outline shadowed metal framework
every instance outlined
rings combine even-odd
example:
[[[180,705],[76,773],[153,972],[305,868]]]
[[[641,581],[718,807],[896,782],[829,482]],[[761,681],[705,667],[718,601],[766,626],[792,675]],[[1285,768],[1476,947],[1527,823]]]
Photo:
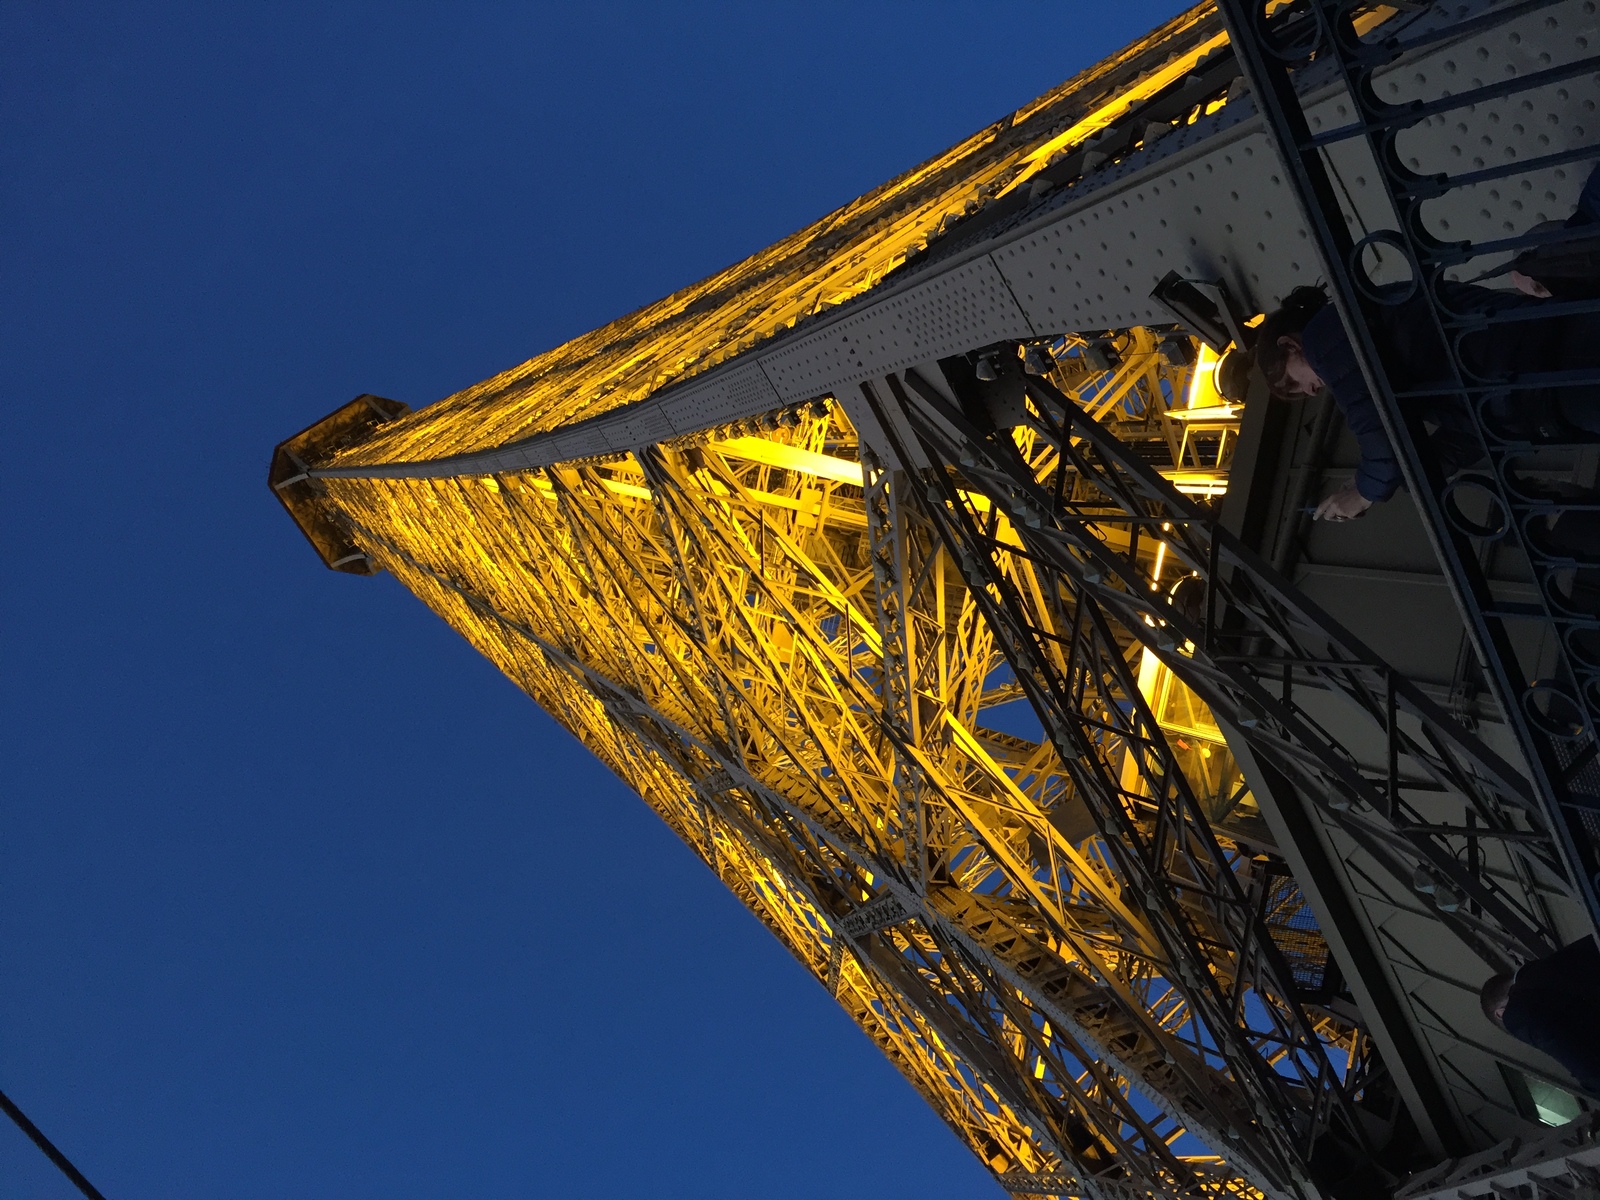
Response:
[[[1526,120],[1546,92],[1593,91],[1600,57],[1584,53],[1588,38],[1564,39],[1540,57],[1541,70],[1486,82],[1478,77],[1435,98],[1398,102],[1379,94],[1374,71],[1414,58],[1445,36],[1406,44],[1358,32],[1349,5],[1317,0],[1269,19],[1262,5],[1224,0],[1225,17],[1247,46],[1241,56],[1327,265],[1335,303],[1356,337],[1363,369],[1442,563],[1446,568],[1489,682],[1532,770],[1540,822],[1574,868],[1567,878],[1595,921],[1600,917],[1600,774],[1591,767],[1600,748],[1593,723],[1600,712],[1600,624],[1585,594],[1600,560],[1592,531],[1600,518],[1595,493],[1573,485],[1574,461],[1595,437],[1571,426],[1547,433],[1530,431],[1509,417],[1544,390],[1585,387],[1600,381],[1600,365],[1563,363],[1513,376],[1473,365],[1463,347],[1467,336],[1515,332],[1526,323],[1600,312],[1600,300],[1576,299],[1490,311],[1463,308],[1444,288],[1533,247],[1556,247],[1593,234],[1588,227],[1522,230],[1506,220],[1506,236],[1477,241],[1455,238],[1438,214],[1440,199],[1503,186],[1528,194],[1544,172],[1600,158],[1600,141],[1578,129],[1578,144],[1555,148],[1546,134],[1531,157],[1512,147],[1492,166],[1479,154],[1465,171],[1460,145],[1452,157],[1415,154],[1415,130],[1494,101]],[[1397,385],[1378,351],[1378,338],[1399,305],[1422,298],[1445,353],[1437,381]],[[1357,239],[1343,219],[1323,151],[1334,144],[1349,147],[1382,188],[1381,225]],[[1289,73],[1312,59],[1336,66],[1356,119],[1314,136]],[[1406,418],[1407,403],[1444,398],[1473,431],[1475,470],[1453,474],[1438,460],[1420,420]],[[1510,559],[1538,584],[1535,603],[1519,604],[1494,595],[1486,562],[1492,555]],[[1491,29],[1507,19],[1502,10],[1476,22]],[[1532,14],[1555,6],[1523,3],[1513,8]],[[1476,30],[1456,26],[1451,40]]]
[[[422,411],[363,396],[277,448],[272,486],[329,567],[391,572],[625,780],[843,1006],[1011,1194],[1083,1197],[1386,1196],[1408,1171],[1525,1127],[1483,1084],[1506,1054],[1408,982],[1408,970],[1471,991],[1415,948],[1430,938],[1485,974],[1548,952],[1582,919],[1571,849],[1514,741],[1481,735],[1314,604],[1255,551],[1231,511],[1248,420],[1268,402],[1220,394],[1214,348],[1123,298],[1171,268],[1161,238],[1203,189],[1210,159],[1270,171],[1262,123],[1216,12],[1202,6],[949,152],[741,265]],[[1252,233],[1229,246],[1245,311],[1278,253]],[[1056,319],[1048,271],[1079,273],[1082,315]],[[1298,84],[1310,103],[1338,103],[1315,63]],[[1127,281],[1120,289],[1089,279],[1095,244]],[[1349,11],[1361,34],[1386,31],[1393,9]]]

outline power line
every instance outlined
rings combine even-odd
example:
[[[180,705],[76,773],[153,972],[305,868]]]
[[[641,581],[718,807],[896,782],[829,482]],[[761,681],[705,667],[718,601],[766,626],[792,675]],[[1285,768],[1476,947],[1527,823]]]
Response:
[[[91,1184],[66,1156],[62,1153],[4,1092],[0,1090],[0,1105],[16,1124],[72,1182],[89,1200],[106,1200],[103,1194]]]

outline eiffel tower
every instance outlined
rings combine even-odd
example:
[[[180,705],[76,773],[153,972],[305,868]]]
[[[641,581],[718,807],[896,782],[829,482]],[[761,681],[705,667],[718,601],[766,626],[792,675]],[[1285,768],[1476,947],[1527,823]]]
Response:
[[[1410,1174],[1533,1132],[1585,1103],[1570,1077],[1478,1014],[1479,982],[1595,930],[1594,731],[1576,620],[1525,584],[1557,570],[1479,510],[1532,505],[1494,459],[1473,509],[1406,429],[1380,352],[1356,337],[1411,488],[1384,509],[1414,535],[1407,551],[1347,537],[1338,563],[1304,510],[1341,464],[1331,403],[1290,410],[1240,365],[1258,315],[1297,285],[1324,278],[1349,328],[1372,322],[1374,280],[1510,254],[1576,202],[1597,85],[1577,46],[1595,19],[1582,3],[1372,7],[1303,0],[1266,16],[1248,4],[1202,5],[945,152],[743,262],[424,409],[364,394],[276,448],[269,483],[328,567],[353,574],[388,572],[460,632],[628,784],[830,993],[1015,1197],[1388,1197]],[[1427,628],[1397,638],[1408,613]]]

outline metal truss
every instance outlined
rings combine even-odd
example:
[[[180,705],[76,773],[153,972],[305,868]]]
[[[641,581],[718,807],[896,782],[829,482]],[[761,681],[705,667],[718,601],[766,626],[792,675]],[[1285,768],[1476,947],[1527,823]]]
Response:
[[[1106,610],[1091,596],[1066,590],[1048,558],[1029,552],[1041,512],[1000,507],[1003,489],[979,470],[976,430],[969,427],[942,449],[972,465],[962,488],[950,472],[933,467],[921,473],[927,511],[957,562],[1058,752],[1122,879],[1147,915],[1161,945],[1162,970],[1199,1019],[1264,1131],[1276,1135],[1297,1163],[1310,1163],[1318,1138],[1331,1137],[1348,1153],[1365,1149],[1350,1095],[1324,1052],[1315,1022],[1300,1004],[1292,970],[1268,928],[1260,900],[1242,882],[1238,848],[1218,840],[1128,661],[1128,639],[1116,636]],[[927,463],[929,450],[939,453],[896,379],[886,381],[900,406],[892,412],[868,386],[864,394],[903,464]],[[915,448],[893,432],[909,424],[920,439]],[[908,381],[942,400],[914,371]],[[958,411],[942,403],[947,416],[966,426]]]
[[[1484,674],[1525,759],[1532,782],[1523,802],[1524,822],[1543,834],[1540,851],[1587,909],[1591,925],[1600,920],[1600,775],[1595,768],[1600,697],[1600,615],[1582,596],[1597,562],[1591,536],[1600,512],[1594,492],[1574,484],[1571,467],[1595,436],[1574,430],[1536,435],[1512,414],[1538,390],[1600,384],[1600,371],[1561,368],[1496,378],[1469,362],[1462,345],[1468,335],[1513,333],[1527,322],[1600,311],[1596,301],[1549,302],[1488,312],[1453,304],[1445,280],[1479,272],[1532,245],[1558,243],[1586,231],[1527,231],[1475,243],[1451,237],[1437,219],[1438,204],[1493,185],[1530,187],[1540,173],[1600,158],[1600,143],[1554,147],[1526,155],[1507,145],[1505,161],[1461,173],[1455,161],[1420,162],[1412,145],[1418,130],[1502,103],[1518,119],[1564,87],[1591,88],[1600,58],[1581,54],[1582,39],[1556,38],[1560,62],[1509,77],[1394,103],[1382,98],[1375,78],[1451,41],[1466,46],[1514,19],[1562,5],[1516,2],[1422,38],[1363,36],[1354,24],[1362,7],[1343,0],[1303,0],[1269,19],[1262,5],[1246,0],[1220,0],[1236,51],[1318,246],[1332,295],[1401,463],[1404,478],[1454,592]],[[1380,355],[1378,335],[1400,303],[1422,303],[1445,349],[1435,384],[1396,386],[1395,364]],[[1356,240],[1345,221],[1327,164],[1330,150],[1349,156],[1382,188],[1388,225]],[[1356,116],[1349,124],[1313,136],[1290,70],[1312,62],[1340,79]],[[1413,406],[1424,400],[1453,407],[1456,423],[1475,437],[1477,465],[1451,476],[1433,452]],[[1490,585],[1491,564],[1498,575],[1530,578],[1538,584],[1535,603],[1512,603]],[[1371,265],[1387,255],[1392,270],[1387,289]]]
[[[1096,821],[1120,874],[1155,914],[1172,956],[1215,994],[1191,997],[1196,1012],[1209,1003],[1219,1024],[1246,1011],[1245,993],[1279,996],[1284,1046],[1312,1027],[1289,965],[1252,914],[1237,838],[1217,834],[1205,796],[1212,783],[1153,710],[1132,661],[1137,653],[1170,669],[1281,787],[1292,787],[1390,876],[1390,885],[1497,970],[1554,948],[1548,897],[1573,892],[1559,847],[1525,776],[1297,592],[1221,526],[1214,511],[1181,494],[1138,453],[1095,419],[1095,406],[1043,379],[1022,376],[1014,355],[994,359],[1011,369],[985,385],[959,370],[937,385],[913,370],[863,389],[865,399],[956,560]],[[1340,1127],[1339,1101],[1353,1093],[1309,1077],[1284,1090],[1282,1064],[1276,1082],[1302,1133]],[[1397,1048],[1414,1081],[1430,1072],[1427,1051],[1414,1042]],[[1470,1040],[1433,1013],[1435,1033],[1463,1044]],[[1083,377],[1071,356],[1055,374]],[[1271,1086],[1251,1102],[1269,1112]],[[1017,563],[1027,563],[1028,585],[1018,586]]]
[[[845,1006],[1013,1193],[1100,1196],[1316,1195],[1313,1159],[1363,1153],[1354,1105],[1380,1069],[1358,1025],[1298,1001],[1294,969],[1275,940],[1274,919],[1305,907],[1283,870],[1224,846],[1189,818],[1154,832],[1153,852],[1190,863],[1155,874],[1129,853],[1128,828],[1101,825],[1106,790],[1128,769],[1163,795],[1189,796],[1148,710],[1131,722],[1106,708],[1114,683],[1078,700],[1089,744],[1008,736],[984,727],[983,710],[1033,692],[1032,678],[1010,669],[986,592],[973,586],[916,480],[862,445],[840,407],[806,406],[748,428],[593,463],[497,476],[421,480],[318,478],[355,540],[471,640],[640,792]],[[1085,636],[1108,678],[1127,682],[1127,664],[1103,620]],[[1024,554],[1006,563],[1008,584],[1038,597],[1057,585]],[[1326,960],[1314,927],[1302,936]]]
[[[1072,657],[1079,638],[1100,638],[1113,622],[1124,642],[1137,641],[1182,679],[1223,723],[1318,802],[1357,843],[1409,885],[1436,918],[1492,965],[1504,966],[1553,949],[1538,890],[1564,881],[1562,858],[1525,777],[1300,594],[1218,523],[1215,513],[1184,496],[1049,380],[1027,378],[1028,407],[1022,426],[985,432],[939,389],[913,371],[886,382],[896,401],[893,414],[875,394],[871,402],[887,429],[904,428],[918,439],[900,450],[928,464],[929,504],[981,594],[995,596],[994,621],[1031,641],[1013,646],[1020,680],[1061,673],[1065,661],[1092,674],[1100,660]],[[1364,717],[1388,751],[1380,764],[1359,763],[1344,746],[1349,737],[1326,729],[1330,692]],[[1002,587],[988,564],[1020,552],[1055,585],[1043,595],[1053,614]],[[1503,843],[1520,868],[1510,877],[1457,851],[1464,840]],[[1071,712],[1086,684],[1064,674],[1036,699],[1047,710]],[[1425,811],[1440,795],[1460,797],[1474,824],[1442,826]],[[1139,706],[1139,692],[1124,661],[1107,706]],[[1008,545],[996,513],[1004,513],[1021,544]],[[1153,566],[1158,546],[1171,584],[1163,588]],[[1155,749],[1165,738],[1129,731]]]
[[[1517,1138],[1462,1160],[1450,1160],[1408,1181],[1395,1195],[1395,1200],[1496,1200],[1503,1197],[1526,1197],[1530,1200],[1578,1200],[1582,1197],[1600,1195],[1600,1114],[1590,1112],[1535,1139]]]

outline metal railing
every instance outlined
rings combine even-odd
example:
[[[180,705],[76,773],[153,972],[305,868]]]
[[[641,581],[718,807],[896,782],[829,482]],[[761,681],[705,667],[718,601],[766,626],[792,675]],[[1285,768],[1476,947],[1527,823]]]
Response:
[[[1560,245],[1600,230],[1533,229],[1529,217],[1506,223],[1514,236],[1475,241],[1451,240],[1435,206],[1475,188],[1600,158],[1600,143],[1561,145],[1527,158],[1506,147],[1507,160],[1456,174],[1426,172],[1404,156],[1405,131],[1475,105],[1516,101],[1562,86],[1600,92],[1592,83],[1600,58],[1581,54],[1580,38],[1550,39],[1567,47],[1568,61],[1466,90],[1392,103],[1380,98],[1378,84],[1422,52],[1485,34],[1556,5],[1515,3],[1417,39],[1356,31],[1364,7],[1339,0],[1303,0],[1269,15],[1257,0],[1220,0],[1233,45],[1321,254],[1328,286],[1419,513],[1457,601],[1484,675],[1526,760],[1534,803],[1564,876],[1594,921],[1600,921],[1600,737],[1600,592],[1587,596],[1600,561],[1600,494],[1571,475],[1571,463],[1600,439],[1555,416],[1600,383],[1600,359],[1587,368],[1548,362],[1542,369],[1497,369],[1491,352],[1534,327],[1600,313],[1595,299],[1508,303],[1460,287],[1460,275],[1480,275],[1521,250]],[[1357,238],[1343,217],[1326,154],[1365,154],[1363,173],[1380,184],[1391,224]],[[1337,73],[1356,118],[1336,129],[1314,134],[1295,77],[1312,62]],[[1422,314],[1440,349],[1435,378],[1420,384],[1382,337],[1403,304]],[[1490,579],[1492,574],[1531,579],[1538,594],[1533,602],[1514,602]],[[1447,425],[1458,444],[1446,461],[1422,424],[1424,410]],[[1370,267],[1379,253],[1401,277],[1382,283]]]

